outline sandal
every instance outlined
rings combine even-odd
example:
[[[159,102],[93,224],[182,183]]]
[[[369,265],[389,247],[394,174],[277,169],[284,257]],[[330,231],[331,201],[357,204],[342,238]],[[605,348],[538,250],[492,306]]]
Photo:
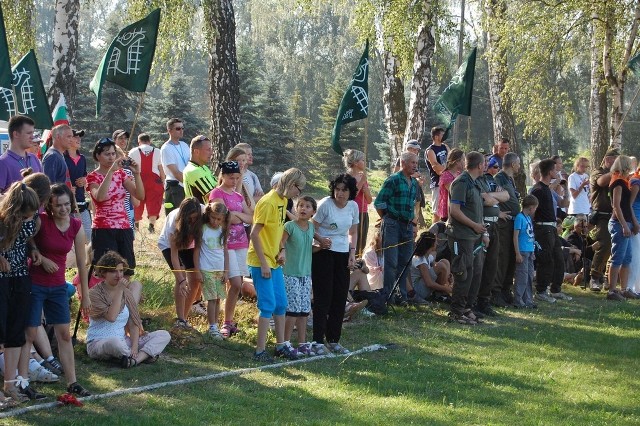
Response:
[[[2,411],[9,408],[13,408],[19,405],[21,403],[9,397],[3,397],[1,398],[0,399],[0,411]]]
[[[120,359],[120,366],[125,369],[132,368],[130,367],[134,367],[137,365],[137,361],[134,357],[125,355],[122,355]]]
[[[83,397],[91,396],[91,393],[79,384],[76,382],[74,382],[67,387],[67,392],[73,394]]]
[[[4,394],[9,400],[13,401],[18,404],[29,401],[29,398],[25,395],[19,392],[18,388],[14,386],[13,387],[3,390]]]

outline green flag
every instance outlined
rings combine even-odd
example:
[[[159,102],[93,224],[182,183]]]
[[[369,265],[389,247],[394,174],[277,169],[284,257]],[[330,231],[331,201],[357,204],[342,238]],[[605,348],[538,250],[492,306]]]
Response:
[[[35,127],[41,129],[50,129],[53,125],[51,114],[49,108],[48,99],[43,84],[36,57],[34,50],[32,48],[13,68],[13,85],[15,96],[15,110],[13,115],[20,114],[27,115],[35,121]]]
[[[368,87],[369,61],[368,57],[369,51],[369,43],[367,39],[365,50],[354,73],[350,84],[342,99],[337,115],[332,135],[332,149],[342,156],[343,151],[339,143],[340,133],[342,125],[351,122],[368,117]]]
[[[133,92],[144,92],[147,86],[151,67],[155,52],[160,15],[160,9],[155,9],[147,17],[128,26],[121,30],[111,43],[100,64],[90,84],[90,89],[97,95],[96,116],[99,115],[102,89],[104,81],[109,81]]]
[[[12,88],[12,76],[9,53],[3,14],[1,6],[0,7],[0,120],[7,121],[10,117],[10,116],[15,114],[15,106]]]
[[[471,112],[472,97],[475,67],[477,47],[474,47],[468,57],[459,67],[449,84],[444,90],[434,106],[435,115],[446,130],[442,140],[445,140],[449,131],[455,123],[458,114],[470,116]]]
[[[636,55],[628,61],[627,65],[633,74],[633,75],[637,77],[640,76],[640,53]]]

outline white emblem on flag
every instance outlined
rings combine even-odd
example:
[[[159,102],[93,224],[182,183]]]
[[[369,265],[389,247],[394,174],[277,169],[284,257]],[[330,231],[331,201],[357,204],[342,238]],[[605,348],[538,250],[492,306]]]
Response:
[[[125,75],[135,74],[140,70],[139,65],[144,47],[142,41],[146,39],[145,30],[141,28],[126,33],[116,39],[117,44],[114,47],[108,62],[107,75],[127,74]],[[124,69],[120,67],[121,57],[124,50],[126,54],[126,63]]]
[[[33,88],[31,81],[30,72],[24,68],[21,70],[15,70],[13,73],[13,80],[16,91],[20,93],[18,105],[16,105],[17,113],[28,115],[36,110]]]
[[[0,102],[4,103],[9,114],[9,116],[15,115],[15,109],[14,94],[12,90],[4,87],[0,87]]]

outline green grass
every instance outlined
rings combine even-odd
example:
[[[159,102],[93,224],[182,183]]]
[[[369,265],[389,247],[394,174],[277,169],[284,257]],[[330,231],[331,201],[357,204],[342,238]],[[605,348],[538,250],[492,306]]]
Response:
[[[640,361],[640,301],[621,303],[605,301],[604,297],[572,287],[566,289],[575,301],[540,306],[538,310],[500,310],[500,316],[474,328],[446,322],[446,306],[437,306],[420,309],[400,309],[386,317],[360,318],[345,325],[341,342],[351,350],[375,343],[394,343],[394,348],[345,358],[333,358],[183,386],[172,386],[145,393],[88,402],[83,408],[63,407],[0,420],[3,425],[39,425],[70,424],[95,425],[291,424],[414,424],[445,425],[473,424],[490,425],[629,425],[640,424],[638,365]],[[243,333],[230,341],[213,343],[197,336],[180,340],[182,347],[171,346],[158,363],[123,371],[112,364],[96,362],[87,358],[82,343],[75,348],[79,381],[95,394],[258,365],[251,360],[255,338],[255,307],[249,302],[238,307]],[[171,277],[147,236],[136,243],[145,268],[138,269],[145,286],[144,316],[153,316],[152,328],[169,327],[173,316],[171,302]],[[64,390],[61,384],[39,386],[51,399]],[[195,323],[204,332],[206,324],[201,320]]]

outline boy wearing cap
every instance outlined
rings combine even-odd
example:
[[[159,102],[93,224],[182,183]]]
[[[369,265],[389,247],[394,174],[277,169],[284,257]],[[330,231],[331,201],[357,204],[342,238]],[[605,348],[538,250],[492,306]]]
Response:
[[[138,229],[146,205],[149,223],[148,228],[149,233],[155,233],[155,223],[159,215],[162,205],[162,201],[164,190],[163,184],[165,176],[161,163],[161,159],[160,150],[153,146],[149,135],[145,133],[141,133],[138,137],[138,147],[131,149],[128,154],[131,159],[140,165],[142,182],[145,189],[145,199],[140,201],[134,208],[134,221]]]
[[[191,141],[190,148],[191,154],[190,159],[183,171],[184,190],[186,197],[195,197],[203,204],[208,204],[211,191],[217,186],[217,181],[208,165],[211,159],[212,153],[212,144],[208,137],[201,135],[197,135]]]

